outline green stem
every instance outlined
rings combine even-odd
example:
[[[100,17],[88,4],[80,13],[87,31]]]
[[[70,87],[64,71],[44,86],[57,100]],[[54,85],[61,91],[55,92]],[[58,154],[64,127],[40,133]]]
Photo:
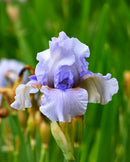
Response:
[[[79,145],[76,145],[74,148],[74,155],[75,159],[73,160],[66,160],[64,157],[64,162],[80,162],[80,149]]]
[[[13,162],[18,162],[18,152],[15,151],[14,153],[14,157]]]
[[[39,162],[46,162],[47,160],[47,148],[46,148],[43,146],[42,146],[40,159]]]
[[[126,129],[127,133],[126,141],[126,145],[125,148],[126,146],[125,150],[126,148],[125,154],[126,152],[125,159],[126,161],[130,161],[130,155],[129,157],[130,148],[130,144],[129,146],[130,140],[130,99],[128,99],[127,111],[126,116],[126,127],[127,131]]]
[[[74,152],[75,158],[75,162],[80,162],[80,148],[81,147],[78,146],[74,147]]]
[[[75,162],[75,160],[66,160],[64,157],[64,162]]]

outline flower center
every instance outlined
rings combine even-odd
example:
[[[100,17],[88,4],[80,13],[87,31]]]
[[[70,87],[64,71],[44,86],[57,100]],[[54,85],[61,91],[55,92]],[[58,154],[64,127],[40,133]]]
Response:
[[[57,88],[63,90],[70,88],[72,88],[74,83],[73,73],[72,75],[71,71],[61,71],[58,73],[57,74],[55,77],[55,88]]]
[[[69,78],[64,79],[61,83],[60,81],[59,84],[58,88],[64,91],[65,89],[70,88],[71,88],[73,83],[71,82],[73,81],[69,80]]]

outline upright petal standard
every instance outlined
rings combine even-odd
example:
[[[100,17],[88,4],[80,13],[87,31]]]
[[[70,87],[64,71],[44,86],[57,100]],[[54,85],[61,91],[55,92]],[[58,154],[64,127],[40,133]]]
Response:
[[[64,32],[60,32],[58,38],[53,37],[49,44],[49,49],[39,53],[38,52],[37,59],[39,62],[36,67],[35,71],[35,75],[30,76],[31,81],[30,81],[28,86],[33,86],[33,92],[36,93],[35,88],[39,88],[41,93],[42,93],[40,111],[45,115],[52,121],[67,122],[71,122],[72,118],[78,115],[84,115],[87,107],[87,104],[91,102],[96,103],[106,104],[111,100],[113,95],[118,92],[118,83],[115,78],[111,78],[111,74],[107,74],[106,77],[99,73],[95,74],[89,71],[88,70],[88,63],[85,58],[89,58],[90,54],[88,46],[82,43],[76,38],[69,38]],[[16,95],[14,103],[19,100],[19,96],[21,99],[27,101],[24,103],[22,100],[22,109],[24,105],[29,107],[31,104],[28,96],[31,92],[31,89],[28,87],[26,92],[23,87],[24,93],[18,94],[16,89]],[[15,109],[21,109],[20,105],[15,104]],[[25,93],[27,97],[25,99],[21,96],[24,95],[25,97]],[[14,104],[11,105],[14,107]]]

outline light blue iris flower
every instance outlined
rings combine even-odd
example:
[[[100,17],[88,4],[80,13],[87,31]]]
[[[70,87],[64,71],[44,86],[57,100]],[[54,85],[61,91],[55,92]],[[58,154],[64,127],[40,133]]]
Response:
[[[85,113],[88,103],[98,103],[105,104],[109,102],[112,98],[113,94],[117,93],[118,89],[118,83],[115,78],[111,78],[110,73],[105,76],[99,73],[95,74],[89,71],[88,70],[88,62],[84,59],[89,57],[90,53],[88,46],[82,43],[76,38],[69,38],[64,32],[60,32],[58,38],[52,38],[52,41],[49,42],[49,49],[46,50],[37,54],[37,59],[39,62],[36,67],[35,71],[35,75],[30,76],[31,81],[25,85],[22,89],[23,93],[19,98],[25,95],[24,91],[27,90],[27,86],[30,86],[29,91],[26,91],[28,94],[36,88],[41,87],[40,90],[43,94],[41,100],[40,111],[45,115],[51,120],[53,121],[66,122],[70,122],[72,118],[78,115],[82,115]],[[17,109],[19,109],[18,105],[22,103],[30,106],[30,102],[28,98],[21,101],[16,94],[15,101],[11,106]]]
[[[6,75],[9,74],[9,78],[11,82],[14,82],[18,76],[19,72],[21,71],[24,66],[24,64],[15,60],[11,59],[1,59],[0,62],[0,88],[6,87],[7,86],[7,82]],[[2,98],[2,94],[0,94],[0,106],[1,104]]]

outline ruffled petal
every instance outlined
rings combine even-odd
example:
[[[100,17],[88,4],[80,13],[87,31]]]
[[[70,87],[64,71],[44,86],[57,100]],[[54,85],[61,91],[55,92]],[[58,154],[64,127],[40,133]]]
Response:
[[[66,66],[68,65],[59,67],[55,73],[54,78],[54,87],[60,89],[62,89],[62,85],[66,90],[68,88],[77,87],[78,84],[79,86],[79,75],[77,70],[74,65],[70,66]]]
[[[54,37],[53,36],[52,41],[49,41],[49,45],[50,49],[52,52],[56,50],[59,44],[58,43],[69,38],[63,31],[59,33],[59,37],[58,38]]]
[[[16,93],[15,100],[11,105],[12,108],[19,109],[23,109],[27,107],[31,107],[32,105],[30,99],[30,94],[31,86],[26,85],[22,84],[20,84],[16,89]]]
[[[74,49],[73,50],[75,54],[76,60],[76,66],[79,72],[79,74],[80,78],[87,73],[88,67],[88,62],[84,59],[87,58],[91,55],[90,54],[89,47],[86,45],[82,43],[76,38],[71,38],[73,41],[74,46],[73,44]]]
[[[112,100],[112,96],[119,91],[117,90],[119,89],[117,80],[115,78],[111,78],[111,74],[108,73],[106,76],[104,76],[101,74],[100,73],[94,74],[92,72],[88,72],[88,75],[84,76],[84,80],[81,84],[81,87],[86,89],[88,93],[88,99],[89,103],[97,103],[106,104],[110,101]]]
[[[40,84],[44,85],[48,85],[50,87],[54,87],[54,78],[55,72],[60,66],[65,65],[69,65],[69,66],[73,64],[75,61],[75,56],[71,53],[70,55],[70,50],[69,52],[66,48],[66,50],[62,50],[62,47],[60,47],[60,49],[59,47],[57,51],[56,49],[54,56],[52,52],[50,54],[50,50],[47,50],[42,52],[38,54],[37,58],[39,61],[39,63],[37,64],[35,72],[36,76],[37,79]],[[46,57],[47,54],[49,56],[47,57]],[[45,57],[43,57],[44,55],[45,55]],[[51,59],[50,57],[51,54]]]
[[[73,46],[71,41],[67,39],[67,41],[66,38],[63,42],[63,40],[61,41],[60,39],[60,42],[56,42],[57,46],[56,44],[57,48],[53,51],[51,51],[51,58],[49,66],[50,71],[49,69],[49,73],[48,78],[49,80],[49,85],[50,87],[54,87],[55,82],[54,78],[56,74],[62,66],[69,66],[71,67],[75,62],[75,56],[72,49],[73,49]],[[66,45],[65,43],[66,42]]]
[[[38,88],[36,86],[37,82],[35,81],[31,81],[29,82],[25,85],[26,84],[20,84],[16,89],[16,93],[15,100],[11,105],[12,108],[18,109],[22,109],[32,107],[31,101],[30,98],[30,93],[34,93],[38,92]]]
[[[78,115],[83,115],[85,112],[87,107],[88,99],[88,95],[86,90],[84,89],[79,88],[67,89],[64,91],[63,91],[59,89],[50,89],[44,86],[43,86],[41,90],[42,94],[43,92],[42,100],[42,104],[40,108],[40,111],[45,115],[51,120],[53,121],[66,122],[71,122],[71,118],[72,118]]]
[[[77,80],[87,73],[88,69],[88,62],[84,59],[87,58],[90,56],[90,52],[88,46],[82,43],[76,38],[69,38],[64,32],[60,32],[59,37],[52,40],[49,45],[51,50],[51,55],[55,55],[56,57],[57,58],[57,62],[56,60],[58,67],[57,65],[58,69],[61,64],[61,66],[64,65],[64,66],[68,65],[75,68],[78,72],[78,78],[75,80]],[[69,63],[69,59],[70,61],[72,56],[74,57],[74,62],[73,62]],[[68,60],[63,62],[62,59],[60,58],[64,58],[64,60]],[[55,54],[59,51],[59,56]],[[62,63],[58,63],[60,60],[60,62],[62,61]],[[73,63],[73,65],[71,64]],[[74,73],[73,75],[75,75]]]
[[[39,62],[36,67],[35,71],[36,77],[39,83],[43,85],[48,85],[48,79],[49,67],[50,59],[51,61],[50,54],[50,50],[48,49],[44,51],[37,54],[37,59]]]
[[[37,55],[37,59],[39,62],[36,67],[35,73],[36,75],[36,77],[39,83],[43,85],[46,85],[52,88],[57,87],[55,79],[60,80],[58,75],[59,75],[61,70],[59,69],[66,69],[63,67],[67,67],[69,69],[69,73],[67,77],[69,81],[73,82],[73,84],[71,82],[71,87],[69,84],[69,88],[75,87],[75,85],[79,84],[80,78],[84,75],[86,75],[88,68],[88,62],[84,59],[88,57],[89,57],[90,54],[88,46],[80,42],[78,39],[74,38],[69,38],[64,32],[60,32],[58,38],[52,38],[52,41],[49,42],[49,49],[40,53]],[[72,80],[73,77],[73,81]]]

